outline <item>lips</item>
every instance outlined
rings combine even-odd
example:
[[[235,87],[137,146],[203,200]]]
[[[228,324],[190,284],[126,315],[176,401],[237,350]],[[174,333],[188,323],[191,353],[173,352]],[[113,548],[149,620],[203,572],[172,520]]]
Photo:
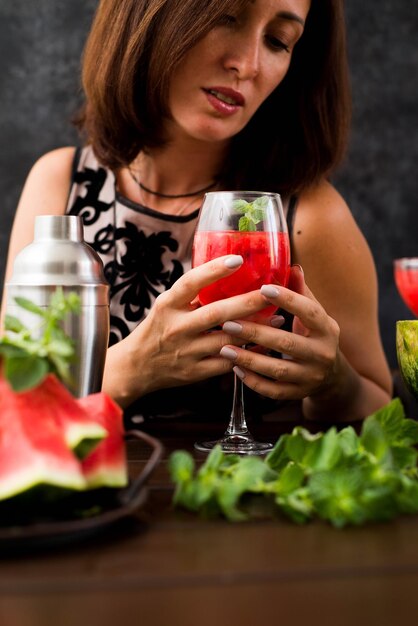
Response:
[[[242,94],[230,88],[222,87],[212,87],[204,90],[222,101],[228,104],[239,106],[244,106],[245,100]]]
[[[230,88],[214,86],[215,87],[205,88],[203,90],[206,94],[209,101],[216,110],[225,114],[230,114],[234,113],[244,106],[245,102],[245,99],[241,93]]]

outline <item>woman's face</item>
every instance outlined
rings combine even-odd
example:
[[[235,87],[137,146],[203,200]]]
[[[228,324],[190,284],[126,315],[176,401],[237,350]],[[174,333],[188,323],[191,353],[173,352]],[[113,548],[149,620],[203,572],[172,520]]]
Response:
[[[228,15],[188,52],[173,75],[170,87],[169,102],[172,119],[168,124],[169,135],[173,138],[179,133],[203,141],[226,141],[243,129],[258,108],[283,79],[289,67],[294,46],[303,33],[304,25],[310,6],[310,0],[252,0],[243,11],[233,15]]]

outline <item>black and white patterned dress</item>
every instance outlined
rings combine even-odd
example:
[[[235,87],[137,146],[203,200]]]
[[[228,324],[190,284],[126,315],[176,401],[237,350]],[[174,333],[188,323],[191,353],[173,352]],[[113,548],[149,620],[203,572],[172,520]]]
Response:
[[[67,213],[83,216],[85,240],[100,256],[103,262],[105,275],[110,285],[110,346],[124,338],[146,317],[158,295],[170,287],[191,265],[191,249],[199,208],[185,216],[166,215],[136,203],[121,195],[116,187],[114,173],[99,163],[90,146],[76,150]],[[232,375],[228,374],[190,385],[153,392],[141,398],[125,411],[127,422],[138,416],[146,420],[174,417],[222,421],[224,425],[230,414],[232,395]],[[247,412],[249,416],[259,417],[274,410],[274,403],[246,390]],[[294,210],[288,212],[289,233],[291,228],[290,215]]]

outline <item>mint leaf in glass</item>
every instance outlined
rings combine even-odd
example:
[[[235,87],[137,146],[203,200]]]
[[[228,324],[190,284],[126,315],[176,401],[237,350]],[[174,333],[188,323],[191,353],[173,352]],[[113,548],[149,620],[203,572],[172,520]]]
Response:
[[[234,200],[232,204],[233,210],[243,216],[239,219],[238,228],[240,232],[249,231],[256,231],[256,226],[265,219],[265,210],[269,202],[269,198],[266,196],[261,196],[252,202],[248,202],[242,199]]]

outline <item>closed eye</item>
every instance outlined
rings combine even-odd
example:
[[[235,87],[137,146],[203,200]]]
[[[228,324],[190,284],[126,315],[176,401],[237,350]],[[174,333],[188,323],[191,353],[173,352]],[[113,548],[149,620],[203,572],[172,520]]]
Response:
[[[269,35],[267,36],[266,37],[266,41],[268,45],[272,50],[277,51],[284,51],[288,53],[290,52],[290,47],[286,44],[280,39],[276,37]]]

